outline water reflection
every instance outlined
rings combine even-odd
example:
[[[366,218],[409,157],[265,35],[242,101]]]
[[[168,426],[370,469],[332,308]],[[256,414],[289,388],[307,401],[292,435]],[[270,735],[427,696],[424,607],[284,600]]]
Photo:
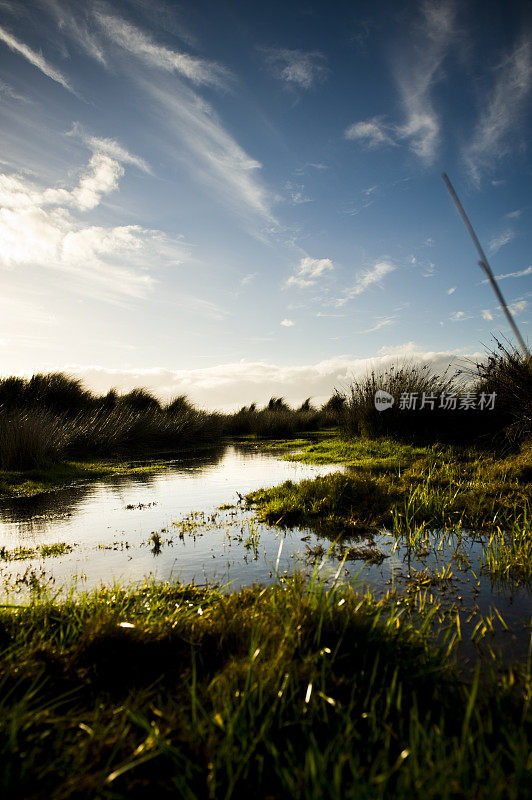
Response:
[[[133,486],[139,486],[147,491],[155,484],[160,472],[155,472],[112,475],[96,483],[78,484],[51,492],[47,492],[28,497],[0,498],[0,523],[26,523],[35,532],[48,526],[50,520],[72,516],[85,502],[89,494],[94,491],[94,487],[103,484],[120,500],[127,496],[128,490]],[[161,472],[171,469],[183,473],[193,474],[220,463],[226,450],[224,446],[217,445],[192,453],[161,461]],[[142,466],[142,461],[132,463]],[[150,459],[150,464],[157,459]]]
[[[281,529],[260,523],[240,503],[239,497],[262,486],[272,486],[289,479],[296,481],[338,470],[338,466],[317,466],[291,462],[251,447],[226,446],[181,458],[155,473],[113,476],[101,481],[36,497],[5,501],[0,509],[0,546],[12,552],[16,547],[34,548],[34,556],[25,560],[0,560],[0,576],[7,593],[23,594],[33,585],[86,588],[116,581],[129,583],[150,578],[158,580],[179,579],[184,582],[231,584],[231,588],[273,580],[277,571],[291,573],[295,566],[310,572],[316,559],[323,563],[321,574],[333,576],[339,569],[339,559],[348,554],[340,569],[343,580],[358,579],[379,595],[395,589],[401,596],[413,596],[419,591],[448,606],[468,613],[487,613],[495,605],[509,624],[524,631],[532,616],[532,598],[529,587],[496,584],[478,568],[483,544],[477,535],[463,534],[461,538],[439,531],[432,532],[422,552],[407,547],[386,531],[350,531],[334,543],[335,533],[322,527]],[[62,541],[72,546],[72,552],[58,557],[40,558],[39,547]],[[520,644],[528,640],[521,634]]]

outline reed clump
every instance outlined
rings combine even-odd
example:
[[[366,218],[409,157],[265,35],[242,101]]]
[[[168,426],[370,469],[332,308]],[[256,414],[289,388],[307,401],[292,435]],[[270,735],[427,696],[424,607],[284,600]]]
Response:
[[[282,397],[272,397],[264,407],[260,408],[254,403],[249,406],[245,406],[235,413],[226,417],[226,432],[230,435],[253,435],[260,438],[289,438],[298,432],[306,431],[310,432],[336,426],[340,418],[339,408],[343,405],[343,399],[338,406],[329,401],[320,408],[313,406],[309,397],[297,409],[291,408]]]
[[[145,389],[139,388],[121,396],[113,389],[102,397],[95,396],[83,388],[79,380],[57,373],[46,375],[36,375],[29,379],[11,378],[0,380],[0,468],[7,470],[23,470],[46,467],[68,458],[114,455],[153,449],[172,449],[206,441],[215,441],[223,435],[223,415],[197,410],[184,397],[163,406],[158,399]]]
[[[518,446],[532,436],[532,358],[504,345],[497,341],[497,348],[489,352],[484,360],[450,374],[449,370],[437,375],[428,364],[405,363],[394,365],[382,372],[374,372],[353,381],[347,391],[340,395],[344,401],[340,411],[340,429],[343,437],[391,437],[426,443],[468,441],[503,450]],[[384,409],[376,407],[375,397],[378,391],[385,392],[393,398],[393,403]]]

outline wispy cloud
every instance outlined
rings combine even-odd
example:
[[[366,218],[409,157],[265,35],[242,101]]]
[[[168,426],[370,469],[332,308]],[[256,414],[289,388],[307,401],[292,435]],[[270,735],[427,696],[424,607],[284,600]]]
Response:
[[[240,284],[243,286],[251,284],[257,276],[259,274],[256,272],[252,273],[250,273],[246,275],[241,279]]]
[[[370,119],[352,124],[345,131],[345,138],[352,140],[358,140],[365,144],[368,148],[374,148],[385,145],[395,146],[396,143],[390,135],[390,127],[382,121],[382,117],[377,116]]]
[[[435,159],[440,141],[440,118],[434,106],[432,94],[435,87],[444,77],[442,66],[452,46],[456,33],[455,18],[455,0],[427,0],[421,4],[417,24],[412,26],[413,34],[407,42],[402,42],[394,61],[393,70],[400,97],[405,119],[401,124],[386,123],[380,116],[357,122],[344,132],[347,138],[360,140],[370,147],[390,145],[405,141],[419,158],[426,164],[432,163]]]
[[[275,77],[289,84],[305,89],[311,89],[316,83],[323,82],[327,77],[329,72],[324,55],[316,50],[312,52],[277,48],[261,48]]]
[[[486,321],[491,321],[493,320],[493,316],[490,310],[489,309],[485,309],[481,311],[482,315],[482,318]]]
[[[20,54],[31,64],[52,80],[59,84],[69,91],[75,93],[71,85],[61,72],[50,65],[41,54],[37,53],[24,43],[17,39],[4,28],[0,25],[0,41],[4,42],[11,50]]]
[[[451,287],[445,292],[449,295],[453,295],[456,290],[457,287],[455,286]]]
[[[307,196],[304,185],[302,184],[295,184],[290,181],[285,182],[285,187],[289,194],[291,203],[296,205],[314,202],[312,198]]]
[[[291,327],[295,326],[295,323],[290,319],[286,318],[281,321],[280,325],[284,327]]]
[[[508,308],[513,316],[516,316],[523,312],[528,306],[528,301],[524,299],[508,304]]]
[[[457,322],[464,321],[470,319],[471,319],[471,315],[470,315],[463,311],[457,311],[450,315],[449,319],[453,322]]]
[[[390,261],[379,261],[370,269],[359,273],[356,277],[355,284],[345,292],[343,296],[336,301],[336,306],[340,307],[350,300],[366,291],[371,285],[380,285],[385,276],[395,270],[395,266]]]
[[[333,270],[334,266],[331,260],[327,258],[323,259],[315,259],[307,256],[302,258],[294,275],[290,276],[286,282],[286,286],[296,286],[302,288],[313,286],[325,273]]]
[[[108,138],[101,138],[88,134],[79,123],[74,123],[67,135],[74,137],[78,137],[90,150],[106,156],[122,164],[130,164],[135,166],[144,172],[151,174],[151,169],[145,160],[138,156],[130,153],[123,145],[114,139]]]
[[[502,247],[510,243],[515,237],[515,232],[509,229],[499,234],[491,239],[488,246],[490,253],[495,253],[499,251]]]
[[[270,209],[270,196],[256,175],[263,165],[245,152],[245,151],[226,130],[212,106],[187,87],[173,84],[167,88],[139,79],[139,83],[154,101],[153,111],[161,125],[168,126],[179,140],[181,158],[185,146],[187,154],[187,167],[193,171],[195,179],[205,184],[223,204],[228,206],[242,218],[257,217],[271,225],[277,224]]]
[[[516,45],[511,53],[505,56],[495,69],[495,81],[489,97],[485,99],[483,108],[469,145],[463,153],[472,178],[478,183],[483,171],[492,167],[495,162],[509,153],[512,140],[522,129],[526,108],[526,103],[532,87],[532,45],[528,35]]]
[[[373,326],[361,332],[364,333],[368,333],[375,332],[383,328],[391,326],[396,321],[396,316],[390,316],[388,317],[383,317],[377,318],[377,320]]]
[[[525,276],[532,274],[532,265],[524,269],[509,273],[501,274],[495,276],[497,280],[500,280],[508,278],[517,278]],[[481,283],[488,283],[488,279],[484,279]]]
[[[518,219],[522,214],[522,209],[518,209],[513,211],[506,214],[505,216],[509,219]]]
[[[151,37],[140,29],[121,18],[109,14],[96,12],[96,19],[107,36],[116,44],[150,66],[170,72],[176,72],[196,85],[205,84],[220,86],[226,86],[230,80],[231,74],[226,68],[216,63],[168,48],[153,41]]]
[[[2,80],[0,80],[0,94],[8,98],[16,101],[26,103],[31,101],[26,96],[22,95],[14,90],[11,86]]]
[[[440,139],[440,120],[433,103],[432,92],[434,87],[443,77],[442,65],[447,55],[455,33],[455,3],[450,0],[438,0],[431,2],[427,1],[421,5],[421,18],[417,35],[407,48],[403,50],[397,66],[395,75],[406,116],[405,122],[396,129],[399,138],[408,140],[411,148],[420,159],[426,163],[432,163],[436,155]]]

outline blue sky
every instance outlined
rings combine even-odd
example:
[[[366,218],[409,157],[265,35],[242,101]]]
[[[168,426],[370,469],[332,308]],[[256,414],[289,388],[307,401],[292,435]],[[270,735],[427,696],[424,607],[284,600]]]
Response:
[[[509,326],[477,264],[477,256],[440,178],[445,169],[462,198],[525,338],[529,339],[532,278],[530,122],[532,77],[532,15],[527,2],[417,2],[88,2],[0,0],[0,103],[2,142],[0,157],[0,350],[2,375],[65,368],[99,390],[143,384],[165,397],[184,391],[203,406],[228,407],[282,393],[293,401],[312,395],[320,401],[356,373],[406,357],[427,360],[437,367],[483,350],[494,335],[510,335]]]

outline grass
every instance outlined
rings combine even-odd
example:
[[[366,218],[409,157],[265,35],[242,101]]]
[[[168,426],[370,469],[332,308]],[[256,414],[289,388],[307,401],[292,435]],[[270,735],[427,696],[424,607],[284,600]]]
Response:
[[[329,431],[328,437],[319,442],[308,445],[301,439],[296,443],[299,447],[306,445],[300,453],[287,456],[291,460],[312,464],[341,464],[356,467],[358,471],[367,469],[374,473],[403,469],[429,452],[427,447],[416,446],[385,438],[374,439],[362,438],[345,440],[339,436],[331,436]]]
[[[343,437],[364,436],[373,437],[390,436],[423,443],[446,442],[465,442],[480,443],[503,452],[529,439],[532,433],[532,358],[495,340],[496,345],[483,361],[466,367],[452,374],[446,371],[442,374],[435,374],[427,363],[423,365],[410,362],[393,365],[386,371],[379,373],[372,372],[361,378],[353,380],[347,392],[341,395],[344,401],[338,414]],[[375,396],[380,389],[393,397],[393,405],[385,410],[376,408]],[[416,407],[412,409],[402,407],[401,398],[412,395],[416,396]],[[467,398],[466,392],[473,396],[473,408],[461,409],[461,401]],[[494,399],[494,408],[481,408],[479,400],[483,394],[485,403],[491,395]],[[456,408],[446,408],[447,398],[456,397]]]
[[[46,375],[38,374],[29,379],[13,377],[0,379],[0,470],[22,470],[41,469],[75,458],[117,456],[163,449],[178,449],[221,440],[223,436],[248,435],[270,438],[292,435],[301,430],[315,430],[338,423],[338,411],[330,403],[318,410],[310,405],[310,398],[297,409],[290,408],[282,398],[272,398],[262,410],[253,404],[232,415],[198,410],[182,395],[165,404],[144,388],[137,388],[122,396],[112,389],[104,396],[95,396],[83,387],[80,381],[61,373],[51,373]]]
[[[315,575],[308,583],[296,575],[264,590],[256,586],[226,596],[215,589],[153,583],[129,590],[116,586],[59,602],[39,598],[26,607],[0,609],[1,783],[5,797],[106,798],[156,797],[237,798],[251,792],[258,798],[476,798],[523,798],[529,796],[532,766],[530,752],[532,682],[529,663],[498,670],[486,664],[466,674],[453,661],[460,623],[451,623],[437,645],[430,634],[434,608],[425,615],[385,601],[377,602],[346,587],[327,588]]]
[[[489,538],[484,561],[487,570],[496,577],[518,576],[520,580],[532,580],[532,553],[530,464],[532,460],[532,445],[524,443],[519,452],[503,457],[472,449],[441,445],[420,447],[389,440],[344,440],[333,437],[307,447],[299,454],[285,456],[306,463],[336,463],[348,466],[350,470],[296,483],[289,481],[279,486],[250,493],[246,499],[249,504],[257,504],[261,519],[271,524],[306,525],[318,529],[352,533],[379,528],[388,528],[409,547],[424,549],[433,531],[482,532]]]
[[[42,545],[35,547],[25,547],[21,546],[10,550],[3,546],[0,549],[0,560],[6,561],[31,559],[38,558],[47,558],[53,556],[60,556],[72,552],[74,546],[64,542],[60,542],[47,545]]]
[[[0,471],[0,494],[10,496],[31,496],[52,491],[89,480],[95,480],[115,475],[135,475],[148,474],[165,468],[165,464],[160,462],[151,462],[142,464],[126,461],[96,461],[74,462],[69,461],[41,469],[23,470],[6,470]]]

